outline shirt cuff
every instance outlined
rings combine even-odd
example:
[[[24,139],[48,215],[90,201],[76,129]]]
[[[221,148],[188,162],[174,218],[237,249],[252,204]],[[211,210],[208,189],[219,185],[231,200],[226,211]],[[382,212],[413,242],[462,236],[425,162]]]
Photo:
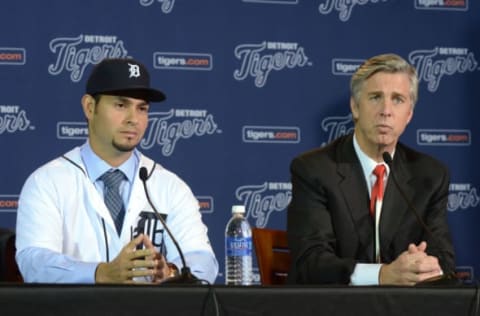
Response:
[[[75,272],[77,275],[73,281],[71,282],[76,283],[83,283],[92,284],[96,283],[95,276],[96,271],[97,267],[100,263],[78,262],[74,265],[76,266]]]
[[[379,274],[382,264],[366,264],[358,263],[355,267],[350,279],[350,285],[379,285]]]

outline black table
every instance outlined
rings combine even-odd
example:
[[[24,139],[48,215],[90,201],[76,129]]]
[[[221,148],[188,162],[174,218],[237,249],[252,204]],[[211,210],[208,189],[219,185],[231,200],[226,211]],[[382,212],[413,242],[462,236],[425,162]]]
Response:
[[[250,287],[204,286],[137,286],[71,285],[36,285],[0,283],[0,316],[15,315],[150,315],[290,315],[298,316],[311,315],[431,315],[476,315],[479,291],[475,286],[437,287],[418,288],[404,287],[348,287],[344,286],[316,287],[266,287],[254,286]]]

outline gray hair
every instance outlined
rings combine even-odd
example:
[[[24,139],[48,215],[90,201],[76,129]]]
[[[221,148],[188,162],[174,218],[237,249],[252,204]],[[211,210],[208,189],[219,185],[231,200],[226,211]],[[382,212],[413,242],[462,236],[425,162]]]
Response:
[[[418,78],[416,69],[401,57],[395,54],[384,54],[375,56],[365,61],[352,76],[350,84],[350,92],[356,103],[358,104],[361,90],[365,81],[378,72],[397,73],[403,73],[407,74],[410,82],[410,95],[412,102],[412,108],[414,107],[418,97]]]

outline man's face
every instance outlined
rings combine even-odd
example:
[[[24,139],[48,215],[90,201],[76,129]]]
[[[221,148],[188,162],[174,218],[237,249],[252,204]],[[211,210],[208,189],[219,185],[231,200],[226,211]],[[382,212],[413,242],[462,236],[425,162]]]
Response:
[[[84,111],[89,122],[89,137],[90,143],[94,151],[101,157],[106,160],[113,157],[117,157],[125,153],[130,153],[139,143],[143,137],[148,124],[148,114],[149,104],[144,100],[127,97],[106,95],[102,95],[98,103],[90,96],[86,95],[82,100]]]
[[[392,73],[380,72],[375,74],[365,81],[359,95],[358,105],[352,97],[351,102],[351,109],[353,117],[356,121],[355,130],[358,142],[363,150],[368,153],[376,153],[380,150],[393,150],[400,136],[411,119],[413,115],[413,104],[410,95],[410,82],[406,73]]]

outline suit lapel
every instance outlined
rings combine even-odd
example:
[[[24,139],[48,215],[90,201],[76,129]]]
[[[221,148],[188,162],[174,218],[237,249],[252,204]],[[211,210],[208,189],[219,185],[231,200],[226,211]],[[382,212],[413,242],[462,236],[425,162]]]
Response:
[[[339,186],[351,215],[352,220],[358,236],[359,241],[361,245],[358,256],[365,257],[371,263],[373,259],[373,223],[369,214],[369,203],[368,190],[362,168],[353,148],[353,135],[352,135],[338,148],[337,155],[338,159],[337,172],[340,176],[341,180]]]

